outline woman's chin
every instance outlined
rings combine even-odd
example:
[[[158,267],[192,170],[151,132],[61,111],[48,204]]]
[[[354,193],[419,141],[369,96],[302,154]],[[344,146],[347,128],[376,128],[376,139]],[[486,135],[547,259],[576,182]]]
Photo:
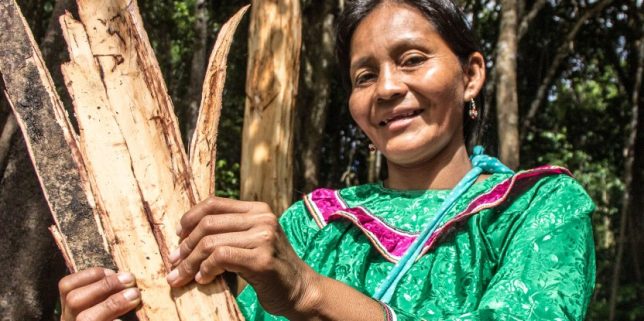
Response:
[[[389,162],[401,166],[412,166],[422,162],[424,158],[428,158],[426,156],[427,149],[421,147],[417,148],[391,147],[393,148],[387,148],[383,153]]]

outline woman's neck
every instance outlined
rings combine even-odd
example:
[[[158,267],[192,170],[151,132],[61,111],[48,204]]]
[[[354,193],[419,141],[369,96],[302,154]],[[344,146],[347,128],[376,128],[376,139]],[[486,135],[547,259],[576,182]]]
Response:
[[[449,145],[428,161],[414,165],[408,166],[402,166],[388,161],[388,178],[385,182],[386,187],[393,189],[406,190],[449,189],[453,188],[466,174],[472,167],[465,145],[461,144]]]

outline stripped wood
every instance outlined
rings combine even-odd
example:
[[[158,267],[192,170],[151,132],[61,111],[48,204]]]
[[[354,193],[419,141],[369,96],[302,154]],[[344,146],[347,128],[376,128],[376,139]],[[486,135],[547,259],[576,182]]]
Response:
[[[301,45],[301,13],[299,0],[276,0],[272,1],[254,0],[251,16],[249,43],[249,55],[246,85],[246,102],[242,142],[241,177],[241,199],[246,200],[256,200],[267,202],[275,213],[281,213],[292,203],[293,189],[293,129],[295,102],[297,93],[299,73],[299,61]]]
[[[70,50],[71,62],[62,66],[67,85],[73,99],[80,132],[80,153],[85,166],[88,170],[88,181],[96,200],[96,208],[101,217],[112,253],[119,268],[133,272],[141,289],[143,306],[136,314],[143,320],[242,320],[233,297],[221,279],[207,286],[193,284],[178,290],[171,290],[164,278],[170,267],[167,257],[169,250],[177,246],[179,241],[174,231],[179,219],[199,198],[194,186],[171,103],[157,63],[142,25],[136,1],[78,1],[80,23],[67,14],[61,20]]]
[[[227,23],[222,26],[210,57],[202,92],[202,101],[195,131],[190,146],[190,159],[192,171],[199,195],[204,198],[215,193],[216,152],[218,128],[222,105],[223,92],[226,76],[226,70],[227,58],[236,28],[248,9],[248,5],[238,11]]]

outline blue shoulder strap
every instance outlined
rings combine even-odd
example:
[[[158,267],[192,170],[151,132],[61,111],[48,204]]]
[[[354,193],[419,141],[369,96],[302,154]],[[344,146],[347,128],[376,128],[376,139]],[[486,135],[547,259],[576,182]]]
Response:
[[[403,256],[390,272],[386,278],[379,286],[374,294],[374,298],[387,304],[391,299],[398,283],[417,259],[421,252],[424,245],[432,234],[438,227],[438,225],[453,206],[457,199],[469,189],[476,181],[482,172],[493,173],[515,173],[497,159],[484,154],[484,150],[482,146],[476,146],[472,157],[471,158],[473,168],[466,174],[450,193],[439,209],[436,216],[428,223],[414,242]]]

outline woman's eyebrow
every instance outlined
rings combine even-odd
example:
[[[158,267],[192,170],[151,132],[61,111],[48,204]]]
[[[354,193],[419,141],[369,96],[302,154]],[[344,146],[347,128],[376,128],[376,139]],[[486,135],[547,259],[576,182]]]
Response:
[[[412,36],[404,38],[396,40],[391,44],[390,51],[393,55],[398,55],[411,48],[421,49],[426,50],[430,50],[427,39]]]
[[[372,59],[372,57],[368,56],[363,56],[354,61],[351,62],[349,71],[353,71],[358,68],[368,64]]]

